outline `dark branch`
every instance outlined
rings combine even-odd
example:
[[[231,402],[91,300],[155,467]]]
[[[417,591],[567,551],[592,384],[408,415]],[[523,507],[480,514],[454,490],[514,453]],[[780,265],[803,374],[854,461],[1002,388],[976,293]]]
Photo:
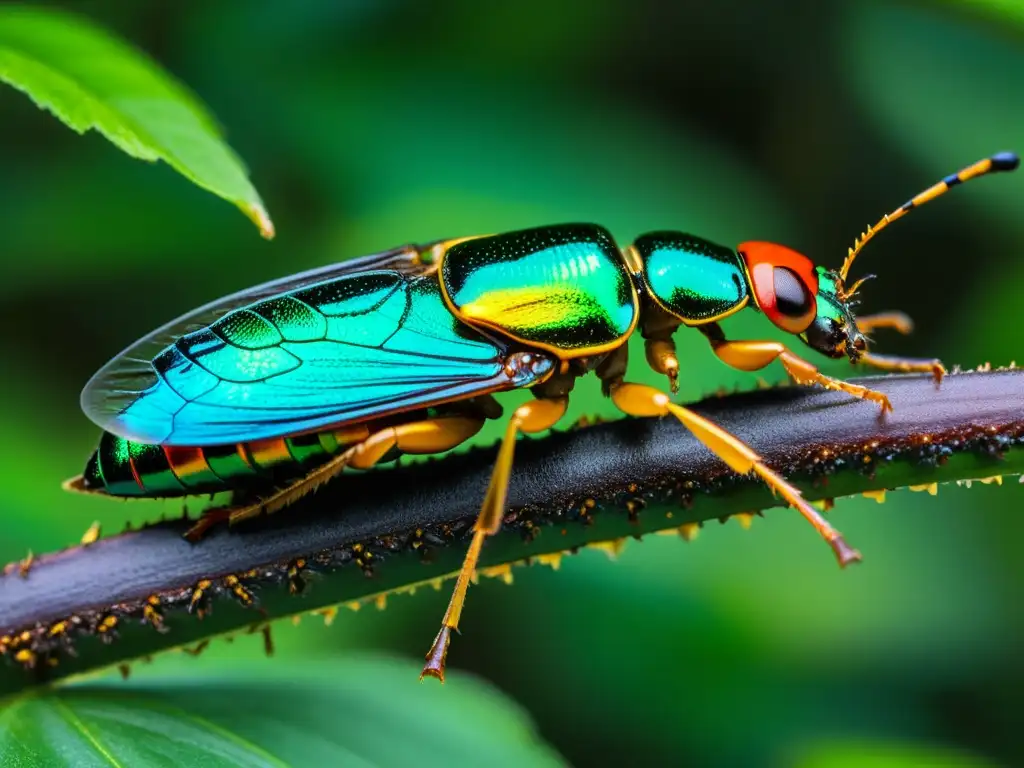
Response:
[[[0,580],[0,657],[0,694],[97,667],[115,664],[226,632],[250,629],[274,618],[324,608],[441,577],[456,569],[464,548],[445,545],[463,540],[483,497],[495,449],[489,448],[397,468],[349,474],[276,516],[231,530],[215,530],[196,546],[180,538],[188,522],[165,522],[36,559],[24,578],[15,563]],[[879,489],[1021,472],[1024,462],[1024,371],[951,374],[937,390],[928,376],[863,379],[889,396],[896,411],[881,421],[877,407],[840,394],[794,388],[765,390],[703,401],[695,409],[751,443],[771,465],[794,479],[812,500]],[[492,566],[565,551],[584,545],[773,506],[776,502],[758,482],[733,475],[672,420],[622,420],[520,442],[509,497],[510,512],[503,532],[486,546],[485,564]],[[833,567],[826,547],[821,545],[823,567]]]

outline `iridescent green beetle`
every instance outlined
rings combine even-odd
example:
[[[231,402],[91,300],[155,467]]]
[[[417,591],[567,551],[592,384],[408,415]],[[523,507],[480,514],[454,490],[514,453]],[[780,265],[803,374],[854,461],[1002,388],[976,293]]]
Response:
[[[399,453],[437,453],[461,444],[502,411],[491,395],[529,386],[537,398],[516,409],[508,421],[492,478],[440,632],[427,656],[424,673],[443,678],[445,658],[483,542],[500,528],[517,435],[549,429],[563,416],[576,378],[593,370],[618,408],[632,416],[674,416],[738,473],[754,472],[812,523],[844,565],[861,557],[788,482],[768,468],[749,446],[653,387],[625,382],[628,339],[639,326],[651,368],[668,376],[673,392],[680,369],[672,336],[681,324],[700,329],[721,361],[744,370],[757,370],[778,359],[797,383],[824,385],[890,407],[884,394],[827,377],[777,341],[728,341],[716,321],[751,306],[822,354],[888,370],[945,373],[940,362],[869,355],[864,333],[883,326],[907,330],[910,322],[898,312],[855,319],[849,303],[859,284],[847,287],[848,270],[862,246],[888,223],[961,182],[992,172],[1017,168],[1017,157],[1007,153],[983,160],[939,182],[881,220],[858,239],[838,274],[814,267],[808,258],[781,245],[750,241],[733,250],[681,232],[651,232],[621,250],[606,230],[591,224],[570,224],[406,247],[276,281],[228,297],[193,312],[143,338],[100,369],[83,391],[82,408],[105,431],[82,476],[66,483],[71,490],[152,498],[235,490],[234,505],[206,514],[190,533],[194,539],[217,520],[237,521],[280,509],[349,467],[368,468]]]

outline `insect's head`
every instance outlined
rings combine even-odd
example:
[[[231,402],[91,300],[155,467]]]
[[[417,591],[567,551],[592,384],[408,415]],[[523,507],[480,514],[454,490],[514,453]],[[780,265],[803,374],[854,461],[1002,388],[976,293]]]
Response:
[[[867,340],[857,327],[852,299],[870,275],[847,285],[850,268],[865,245],[882,229],[914,208],[938,197],[956,185],[991,172],[1015,170],[1020,163],[1016,154],[1005,152],[982,160],[936,183],[881,219],[856,239],[840,269],[834,272],[815,265],[805,256],[784,246],[765,242],[746,242],[736,248],[743,261],[755,304],[778,328],[797,335],[815,350],[833,358],[847,356],[854,363],[867,351]]]
[[[757,307],[780,329],[798,336],[812,348],[832,358],[847,356],[855,362],[867,347],[866,339],[859,331],[848,299],[836,274],[814,265],[808,257],[785,246],[774,243],[756,241],[739,244],[737,250],[743,261],[753,299]]]

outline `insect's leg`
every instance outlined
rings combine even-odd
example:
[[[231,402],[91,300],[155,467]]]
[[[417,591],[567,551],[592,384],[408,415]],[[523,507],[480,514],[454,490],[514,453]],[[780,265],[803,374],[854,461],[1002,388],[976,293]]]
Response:
[[[609,396],[611,384],[622,380],[626,373],[628,364],[628,344],[622,344],[610,353],[597,365],[595,372],[602,383],[602,391],[605,396]]]
[[[225,506],[205,510],[199,519],[185,534],[185,538],[193,542],[199,541],[211,527],[218,523],[226,521],[233,524],[265,514],[276,512],[315,490],[338,474],[350,464],[354,448],[340,453],[293,482],[265,497],[259,497],[247,504]]]
[[[645,351],[648,364],[655,371],[668,377],[672,393],[678,392],[678,383],[679,365],[675,343],[672,337],[660,339],[651,338],[645,339]]]
[[[454,448],[477,433],[483,425],[484,419],[465,416],[452,416],[413,422],[385,428],[371,434],[365,439],[329,460],[274,494],[244,506],[218,508],[207,511],[185,535],[189,540],[197,541],[213,523],[227,519],[232,524],[257,516],[276,512],[318,488],[336,476],[346,467],[365,469],[372,467],[394,448],[409,454],[436,453]]]
[[[944,376],[947,371],[939,359],[923,359],[863,353],[857,362],[884,371],[931,373],[937,384]],[[891,311],[856,318],[858,329],[866,334],[878,329],[892,329],[904,335],[910,334],[913,329],[913,323],[909,316],[901,312]]]
[[[861,364],[885,371],[931,373],[937,384],[941,381],[947,371],[939,359],[923,359],[863,353],[857,362]],[[913,323],[910,317],[899,311],[891,311],[857,318],[857,326],[860,331],[866,334],[879,329],[892,329],[904,335],[910,334],[913,330]]]
[[[931,373],[936,383],[940,383],[947,370],[938,359],[929,359],[907,358],[896,356],[863,353],[857,362],[870,367],[885,371]]]
[[[784,344],[774,341],[728,341],[717,325],[713,323],[699,327],[708,337],[714,352],[724,363],[739,370],[750,371],[760,370],[776,360],[780,361],[788,374],[796,383],[803,385],[817,384],[827,389],[844,392],[858,398],[878,403],[884,412],[892,410],[891,402],[885,394],[869,388],[835,379],[820,373],[814,365],[791,352]]]
[[[679,365],[674,336],[681,322],[666,312],[648,304],[643,310],[641,322],[641,334],[644,339],[646,359],[652,370],[668,377],[672,393],[678,392],[678,383]]]
[[[444,615],[441,628],[426,656],[426,662],[420,678],[430,675],[444,681],[445,661],[452,631],[457,630],[469,583],[475,571],[484,540],[499,531],[503,519],[508,483],[513,462],[515,444],[518,434],[537,432],[551,428],[565,414],[568,398],[538,399],[517,408],[506,428],[482,507],[473,528],[473,537],[456,581],[451,600]]]
[[[813,506],[808,503],[797,489],[763,463],[762,459],[751,447],[735,436],[689,409],[671,402],[668,395],[650,386],[628,383],[622,383],[612,386],[612,399],[616,406],[626,414],[642,417],[673,415],[702,443],[720,458],[734,471],[741,474],[756,473],[772,491],[798,510],[829,544],[841,566],[861,560],[860,553],[847,544],[841,534],[830,525]]]
[[[406,454],[432,454],[452,449],[476,434],[483,426],[485,419],[467,416],[445,416],[388,427],[373,434],[365,440],[347,451],[351,456],[346,466],[361,469],[370,469],[395,448]]]
[[[912,319],[904,313],[896,311],[889,311],[866,316],[857,317],[856,321],[857,327],[862,333],[869,334],[875,330],[882,329],[892,329],[903,335],[908,335],[912,333],[914,327]]]

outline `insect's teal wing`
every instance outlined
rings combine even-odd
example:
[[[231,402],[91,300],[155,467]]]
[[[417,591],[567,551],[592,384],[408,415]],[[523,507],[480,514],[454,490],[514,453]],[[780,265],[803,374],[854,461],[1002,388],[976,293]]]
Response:
[[[461,325],[446,308],[435,276],[414,262],[392,261],[388,263],[373,262],[349,272],[344,265],[261,286],[204,308],[151,335],[100,370],[83,392],[83,408],[102,428],[132,440],[173,445],[206,445],[249,441],[313,430],[480,393],[526,386],[550,370],[544,364],[511,377],[505,369],[509,346]],[[162,338],[166,345],[152,357],[141,357],[142,345],[158,346]],[[217,319],[205,326],[200,321],[211,316]]]

